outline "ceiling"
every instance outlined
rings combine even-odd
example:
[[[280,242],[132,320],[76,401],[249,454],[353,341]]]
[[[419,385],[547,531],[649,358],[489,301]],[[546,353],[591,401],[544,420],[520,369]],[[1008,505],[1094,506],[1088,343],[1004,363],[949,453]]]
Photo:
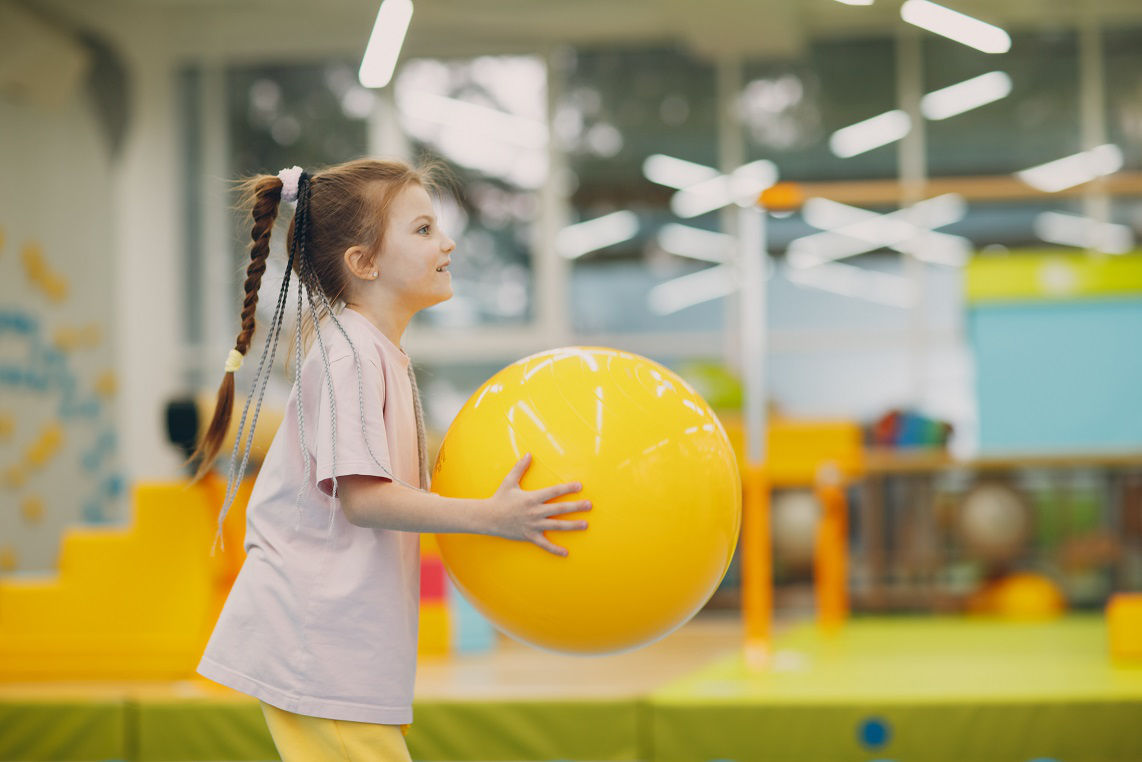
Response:
[[[584,45],[623,42],[669,42],[682,44],[698,55],[713,58],[730,52],[756,56],[796,56],[812,38],[885,34],[902,25],[898,11],[901,0],[876,0],[872,6],[848,6],[834,0],[417,0],[405,54],[439,56],[534,51],[565,44]],[[161,24],[171,36],[171,43],[180,55],[264,56],[275,51],[282,55],[343,51],[360,53],[379,7],[377,0],[100,0],[37,0],[28,6],[91,21],[119,17],[118,26]],[[1087,19],[1107,25],[1142,23],[1142,0],[945,0],[950,7],[1011,29],[1073,26]]]

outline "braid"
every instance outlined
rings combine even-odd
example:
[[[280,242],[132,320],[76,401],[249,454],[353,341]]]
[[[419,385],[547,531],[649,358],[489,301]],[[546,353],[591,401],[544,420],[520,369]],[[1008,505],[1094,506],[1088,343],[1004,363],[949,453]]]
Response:
[[[330,410],[331,468],[332,476],[332,497],[336,499],[338,495],[338,483],[336,475],[336,410],[330,364],[324,340],[319,329],[319,317],[313,295],[314,290],[321,292],[320,285],[317,281],[307,260],[303,255],[300,260],[301,269],[300,280],[306,283],[306,294],[315,328],[316,338],[322,359],[324,374],[324,381],[328,391]],[[333,515],[331,512],[330,521],[332,527]]]
[[[263,176],[257,179],[252,216],[255,222],[251,231],[250,260],[244,285],[245,296],[241,316],[241,328],[235,343],[235,352],[246,355],[255,329],[255,312],[261,280],[266,268],[271,231],[277,217],[283,182],[274,176]],[[220,385],[212,419],[201,442],[188,461],[199,460],[193,481],[201,479],[211,468],[220,450],[231,421],[234,398],[234,371],[227,370]]]
[[[219,516],[216,538],[224,549],[222,530],[224,519],[235,497],[246,470],[255,431],[267,384],[272,371],[277,346],[283,324],[286,300],[289,290],[292,265],[296,250],[296,245],[289,249],[282,283],[267,336],[251,388],[246,400],[230,460],[226,497]],[[240,466],[236,469],[237,456],[243,436],[250,403],[256,397],[257,401],[246,442]],[[304,172],[299,184],[306,182]],[[295,229],[297,224],[295,211]]]
[[[304,465],[304,479],[299,487],[295,500],[295,507],[297,509],[298,527],[302,516],[301,500],[310,482],[311,476],[311,464],[305,437],[305,427],[302,401],[301,396],[301,368],[303,361],[303,352],[301,334],[301,328],[303,321],[302,298],[303,283],[299,273],[297,288],[297,308],[295,330],[295,336],[296,356],[294,374],[295,387],[297,396],[296,402],[299,437],[299,444]]]
[[[247,353],[255,328],[255,315],[259,289],[262,277],[266,269],[266,262],[270,249],[269,242],[272,229],[277,217],[280,199],[280,188],[276,198],[272,200],[265,196],[261,196],[252,213],[255,223],[251,233],[252,243],[250,247],[251,253],[244,288],[245,295],[241,315],[241,329],[234,348],[244,355]]]

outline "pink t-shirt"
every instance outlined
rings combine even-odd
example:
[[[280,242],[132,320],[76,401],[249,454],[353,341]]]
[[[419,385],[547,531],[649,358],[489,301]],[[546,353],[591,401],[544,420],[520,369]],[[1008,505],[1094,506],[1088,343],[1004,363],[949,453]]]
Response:
[[[408,374],[410,359],[364,316],[347,307],[338,317],[360,357],[360,387],[352,349],[339,329],[327,319],[321,330],[329,362],[335,419],[330,415],[330,399],[319,345],[315,340],[302,365],[300,391],[305,433],[304,444],[310,467],[308,482],[298,431],[298,384],[291,390],[284,416],[257,477],[247,506],[246,557],[196,671],[201,675],[292,713],[335,719],[386,724],[411,723],[416,657],[419,596],[419,533],[364,528],[350,524],[331,493],[332,477],[355,474],[392,477],[416,486],[421,481],[414,393]],[[331,428],[335,422],[336,450],[331,447]]]

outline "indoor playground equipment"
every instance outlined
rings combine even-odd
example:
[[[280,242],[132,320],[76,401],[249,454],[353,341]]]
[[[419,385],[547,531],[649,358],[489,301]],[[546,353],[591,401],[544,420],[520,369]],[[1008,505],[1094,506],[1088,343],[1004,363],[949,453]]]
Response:
[[[848,518],[847,487],[864,475],[865,457],[860,424],[854,421],[798,420],[775,417],[768,421],[765,444],[768,460],[752,469],[757,533],[743,535],[742,549],[743,567],[743,612],[747,636],[767,632],[772,601],[771,582],[772,554],[770,489],[812,489],[820,510],[815,524],[812,557],[817,624],[825,631],[834,632],[842,625],[849,612],[847,587],[848,569]],[[746,468],[746,434],[741,418],[731,416],[726,419],[727,432]],[[768,647],[765,640],[753,644],[763,650],[753,654],[755,666],[764,666]],[[750,595],[762,598],[747,606],[744,599]]]
[[[735,456],[721,423],[703,399],[675,373],[641,356],[606,348],[571,347],[535,354],[502,369],[475,392],[446,433],[435,467],[433,489],[448,497],[484,497],[495,492],[503,476],[526,452],[534,459],[522,483],[525,489],[579,480],[585,488],[567,500],[591,499],[593,512],[566,518],[590,517],[588,530],[558,537],[570,551],[568,559],[556,557],[532,545],[488,536],[439,535],[444,562],[460,590],[496,625],[515,638],[548,649],[572,653],[609,653],[632,649],[662,637],[687,621],[704,605],[726,573],[735,550],[740,526],[741,485]]]
[[[0,579],[0,681],[119,680],[177,680],[191,677],[231,587],[243,563],[246,506],[254,480],[248,477],[241,485],[223,527],[223,543],[211,553],[218,511],[225,497],[226,482],[213,472],[192,486],[182,482],[143,483],[132,489],[130,524],[121,527],[100,525],[69,528],[62,537],[58,573],[10,575]],[[427,535],[421,551],[421,622],[417,653],[425,657],[489,650],[494,644],[493,628],[447,584],[437,548]],[[272,437],[261,437],[257,461]]]
[[[1066,600],[1058,585],[1044,575],[1027,572],[1017,572],[987,583],[969,597],[967,604],[969,613],[1000,617],[1012,620],[1038,620],[1053,619],[1066,612]]]
[[[1142,358],[1136,349],[1142,321],[1142,253],[1103,257],[1047,251],[1021,253],[1003,257],[973,257],[965,271],[968,328],[975,362],[981,453],[1133,452],[1142,447],[1142,408],[1136,404],[1137,390],[1142,382]]]
[[[179,679],[191,676],[242,561],[245,505],[252,483],[244,483],[224,526],[225,551],[209,554],[225,484],[213,477],[189,488],[181,483],[140,484],[132,491],[132,523],[125,527],[79,527],[68,530],[62,539],[58,574],[14,576],[0,580],[0,681],[151,679]]]
[[[456,653],[470,653],[491,650],[495,644],[495,633],[490,623],[460,594],[450,582],[434,534],[421,534],[420,599],[418,639],[418,656],[423,657],[444,657]]]
[[[1142,593],[1119,593],[1112,596],[1107,605],[1107,622],[1111,655],[1113,659],[1130,664],[1136,667],[1142,667]]]

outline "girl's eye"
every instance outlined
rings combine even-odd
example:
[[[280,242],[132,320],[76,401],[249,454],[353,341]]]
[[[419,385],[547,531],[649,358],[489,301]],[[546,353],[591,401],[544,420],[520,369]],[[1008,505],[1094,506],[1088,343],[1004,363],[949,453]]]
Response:
[[[431,227],[427,224],[420,227],[417,232],[427,234],[430,228]]]

